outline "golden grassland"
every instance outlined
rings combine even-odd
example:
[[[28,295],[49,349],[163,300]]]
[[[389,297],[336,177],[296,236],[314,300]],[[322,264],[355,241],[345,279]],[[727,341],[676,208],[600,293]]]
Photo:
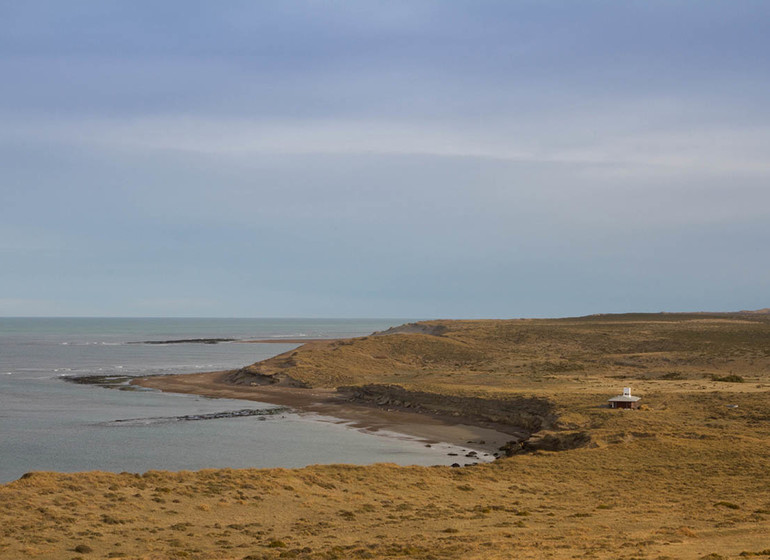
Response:
[[[294,470],[214,470],[191,472],[32,474],[0,488],[0,558],[301,559],[364,558],[647,558],[770,558],[770,316],[759,314],[659,314],[596,316],[576,319],[496,321],[446,321],[422,323],[424,334],[414,331],[307,345],[245,370],[320,387],[374,383],[400,385],[410,390],[498,399],[515,396],[542,396],[553,402],[560,418],[552,433],[580,431],[590,434],[590,445],[561,452],[537,451],[467,468],[327,465]],[[643,397],[644,410],[616,411],[600,406],[626,385]]]

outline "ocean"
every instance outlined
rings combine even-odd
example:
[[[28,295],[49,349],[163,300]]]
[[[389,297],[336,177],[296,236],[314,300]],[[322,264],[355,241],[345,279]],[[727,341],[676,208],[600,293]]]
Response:
[[[93,470],[144,472],[148,470],[195,470],[207,468],[296,467],[321,463],[368,464],[378,462],[423,465],[451,464],[451,458],[438,446],[428,448],[420,441],[368,433],[330,421],[282,410],[270,415],[274,405],[231,399],[218,399],[145,390],[126,391],[66,382],[65,376],[180,374],[238,368],[295,348],[298,344],[182,343],[153,345],[148,342],[188,339],[262,339],[329,338],[365,335],[403,323],[408,320],[314,319],[72,318],[0,318],[0,483],[14,480],[30,470],[70,472]],[[242,417],[216,417],[225,412],[249,410]]]

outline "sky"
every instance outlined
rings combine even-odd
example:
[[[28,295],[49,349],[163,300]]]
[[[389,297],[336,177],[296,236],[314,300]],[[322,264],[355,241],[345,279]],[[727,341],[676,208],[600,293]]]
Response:
[[[0,0],[0,316],[361,317],[467,318],[552,317],[628,311],[721,311],[770,307],[770,2],[749,0],[541,1],[227,1]]]

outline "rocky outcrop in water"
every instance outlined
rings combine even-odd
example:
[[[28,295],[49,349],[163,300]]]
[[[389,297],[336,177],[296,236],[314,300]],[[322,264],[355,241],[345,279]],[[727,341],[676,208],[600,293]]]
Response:
[[[114,424],[121,424],[126,423],[131,424],[157,422],[182,421],[191,421],[225,419],[257,416],[260,420],[269,416],[273,416],[285,413],[291,410],[287,407],[276,407],[265,409],[244,409],[232,411],[225,411],[213,413],[207,413],[167,417],[158,417],[131,419],[123,419],[111,421]]]
[[[232,342],[234,342],[238,339],[228,338],[198,338],[194,339],[176,339],[172,340],[148,341],[144,341],[128,342],[128,344],[147,344],[154,345],[177,344],[185,344],[189,343],[202,344],[214,344]]]
[[[130,384],[132,380],[137,378],[137,376],[123,375],[93,375],[71,376],[67,375],[59,377],[63,380],[72,383],[88,385],[94,385],[106,388],[125,390],[129,391],[134,390],[142,390],[144,389]]]

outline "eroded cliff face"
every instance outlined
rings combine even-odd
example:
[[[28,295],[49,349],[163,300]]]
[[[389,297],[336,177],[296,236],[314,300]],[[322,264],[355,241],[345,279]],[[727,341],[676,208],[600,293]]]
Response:
[[[388,408],[406,409],[438,415],[459,418],[477,424],[490,424],[501,430],[512,432],[525,437],[535,432],[553,427],[557,419],[553,404],[546,399],[534,397],[511,397],[500,399],[448,395],[422,391],[411,391],[397,385],[387,385],[370,384],[362,386],[343,386],[336,390],[352,402],[368,404]]]

